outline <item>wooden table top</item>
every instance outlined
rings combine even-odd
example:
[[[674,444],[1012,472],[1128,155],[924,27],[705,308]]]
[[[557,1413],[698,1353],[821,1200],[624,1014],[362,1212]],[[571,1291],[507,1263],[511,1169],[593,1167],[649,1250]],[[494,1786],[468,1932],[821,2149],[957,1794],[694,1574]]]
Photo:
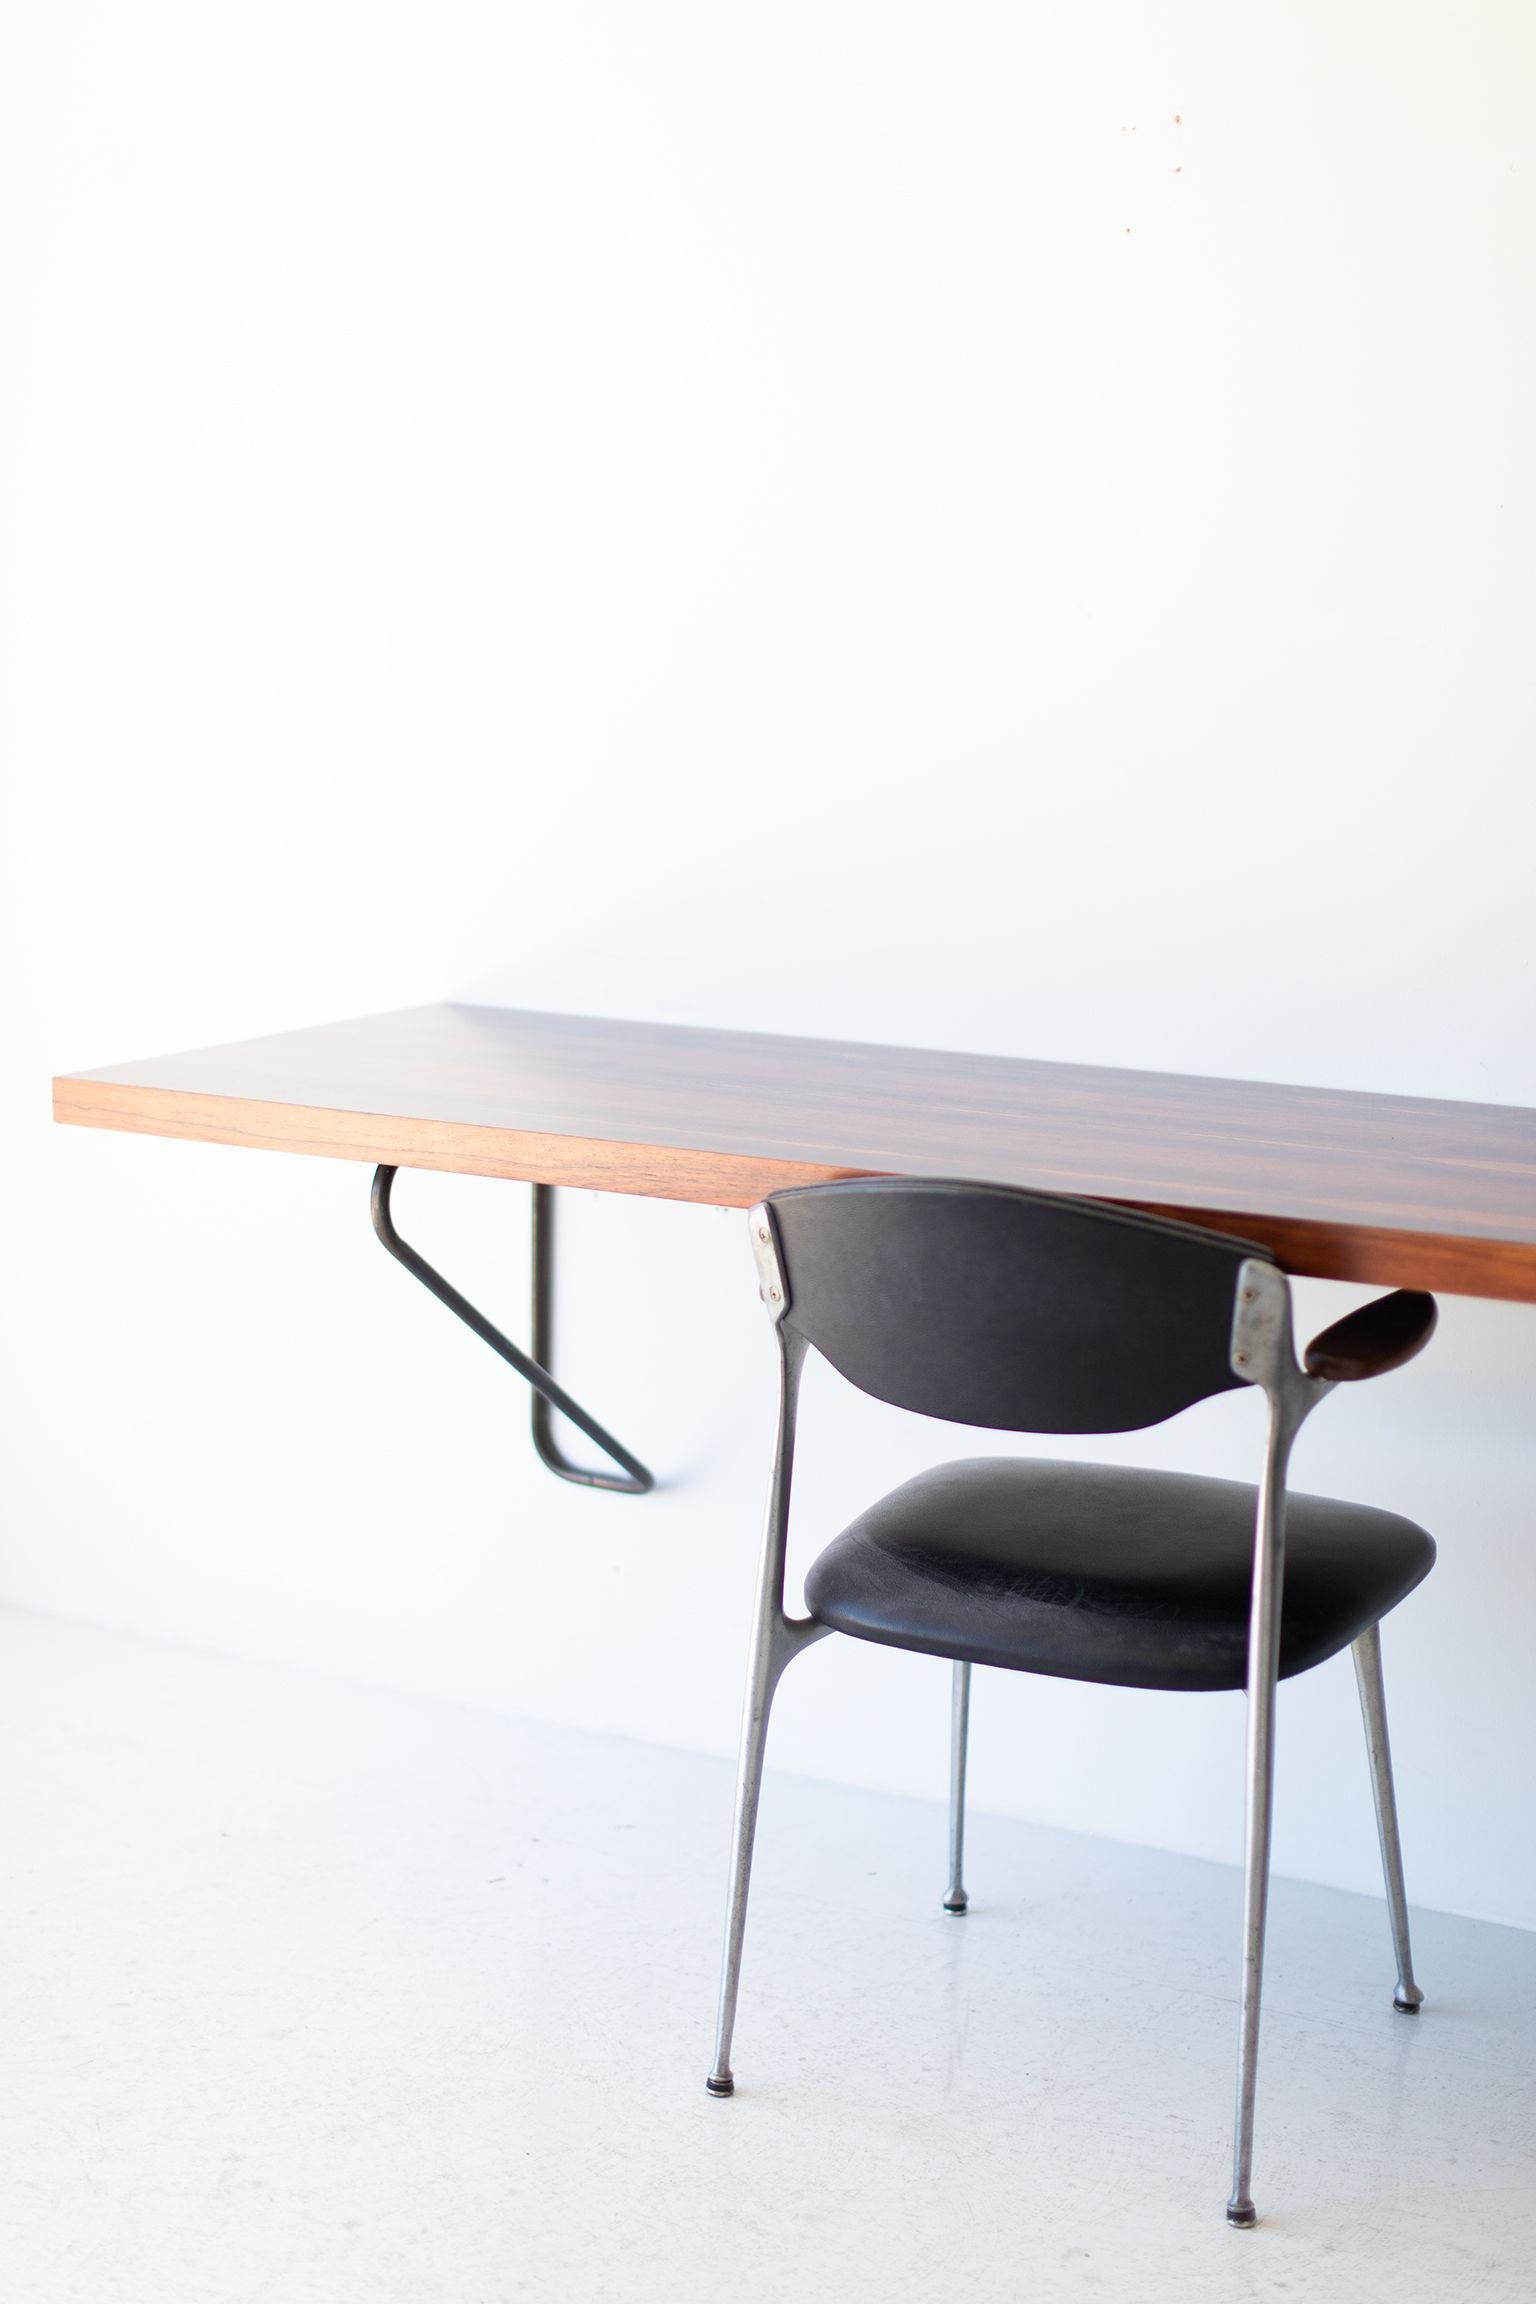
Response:
[[[434,1005],[57,1078],[54,1116],[73,1124],[743,1207],[777,1188],[851,1175],[907,1173],[997,1181],[1080,1194],[1222,1227],[1267,1244],[1294,1273],[1536,1302],[1536,1110],[456,1005]]]

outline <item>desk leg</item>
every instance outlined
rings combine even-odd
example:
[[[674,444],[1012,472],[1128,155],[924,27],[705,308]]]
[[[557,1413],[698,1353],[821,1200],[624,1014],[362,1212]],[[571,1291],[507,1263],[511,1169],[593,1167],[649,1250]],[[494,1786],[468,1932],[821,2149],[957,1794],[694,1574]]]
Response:
[[[391,1194],[397,1169],[381,1165],[375,1172],[372,1190],[372,1215],[375,1232],[387,1251],[529,1384],[533,1392],[531,1437],[542,1462],[560,1477],[581,1485],[617,1493],[644,1494],[654,1487],[653,1474],[565,1391],[547,1368],[553,1304],[553,1192],[548,1186],[533,1186],[533,1353],[519,1349],[397,1233],[391,1214]],[[557,1447],[550,1418],[552,1409],[568,1419],[619,1467],[617,1472],[589,1469],[572,1464]]]

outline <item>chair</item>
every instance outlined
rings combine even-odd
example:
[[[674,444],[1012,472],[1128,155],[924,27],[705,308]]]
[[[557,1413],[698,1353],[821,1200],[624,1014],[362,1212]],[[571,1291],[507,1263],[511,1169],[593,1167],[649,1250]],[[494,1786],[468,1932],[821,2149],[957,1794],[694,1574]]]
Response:
[[[1230,2222],[1250,2226],[1256,2064],[1270,1849],[1276,1681],[1354,1648],[1397,1967],[1396,2008],[1416,2013],[1423,1999],[1413,1976],[1381,1672],[1379,1620],[1428,1574],[1436,1549],[1425,1531],[1393,1513],[1286,1492],[1289,1452],[1303,1420],[1335,1385],[1378,1375],[1411,1360],[1434,1331],[1434,1299],[1400,1290],[1332,1325],[1295,1361],[1288,1280],[1265,1248],[1194,1227],[1052,1195],[978,1184],[884,1178],[814,1186],[778,1194],[751,1212],[752,1247],[780,1349],[779,1412],[745,1704],[716,2052],[708,2090],[732,2093],[731,2050],[763,1759],[772,1698],[788,1661],[832,1631],[954,1660],[948,1911],[966,1910],[962,1866],[970,1672],[978,1663],[1124,1687],[1248,1690],[1245,1869],[1238,2080]],[[1259,1486],[1161,1472],[995,1456],[949,1463],[909,1481],[870,1507],[823,1551],[806,1577],[807,1616],[785,1614],[784,1581],[799,1380],[809,1346],[864,1392],[919,1414],[992,1430],[1070,1433],[1140,1430],[1224,1390],[1255,1384],[1268,1398],[1267,1441]]]

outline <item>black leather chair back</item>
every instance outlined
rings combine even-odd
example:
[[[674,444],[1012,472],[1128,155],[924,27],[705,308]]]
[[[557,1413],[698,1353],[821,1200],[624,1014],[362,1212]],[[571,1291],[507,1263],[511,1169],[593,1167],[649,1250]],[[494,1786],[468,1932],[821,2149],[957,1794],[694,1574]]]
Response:
[[[786,1289],[786,1323],[864,1392],[923,1415],[991,1429],[1061,1433],[1123,1431],[1158,1423],[1197,1401],[1247,1381],[1231,1365],[1231,1332],[1242,1261],[1269,1252],[1222,1234],[1054,1195],[980,1184],[883,1178],[810,1186],[775,1195],[769,1202]]]

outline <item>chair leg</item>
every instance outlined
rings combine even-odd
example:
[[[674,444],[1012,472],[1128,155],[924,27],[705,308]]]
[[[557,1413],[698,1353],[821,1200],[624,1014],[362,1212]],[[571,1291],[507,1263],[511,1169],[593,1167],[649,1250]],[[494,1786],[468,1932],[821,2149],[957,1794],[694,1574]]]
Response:
[[[1247,1690],[1245,1881],[1239,2053],[1232,2190],[1225,2210],[1230,2224],[1246,2229],[1257,2221],[1251,2190],[1261,1998],[1271,1851],[1275,1738],[1284,1570],[1284,1506],[1286,1469],[1294,1427],[1283,1395],[1272,1395],[1270,1434],[1259,1498],[1246,1680]]]
[[[737,2003],[759,1800],[771,1705],[782,1665],[765,1642],[761,1643],[744,1712],[733,1833],[733,1852],[713,2066],[705,2084],[710,2094],[729,2097],[734,2088],[730,2057]]]
[[[1234,2179],[1227,2210],[1228,2222],[1244,2228],[1257,2221],[1251,2189],[1262,1978],[1266,1926],[1273,1797],[1273,1750],[1275,1694],[1272,1684],[1249,1692],[1247,1827],[1245,1837],[1244,1947],[1242,1973],[1238,2086],[1234,2146]]]
[[[731,2096],[734,2086],[730,2057],[736,2011],[761,1784],[770,1713],[778,1683],[788,1662],[805,1647],[826,1636],[830,1628],[808,1619],[785,1619],[776,1602],[758,1631],[743,1721],[733,1835],[733,1853],[717,2022],[715,2060],[705,2085],[713,2096]]]
[[[1352,1649],[1360,1695],[1397,1971],[1394,2005],[1401,2013],[1418,2013],[1424,1997],[1413,1976],[1408,1915],[1386,1714],[1379,1623],[1360,1636]]]
[[[949,1883],[942,1907],[953,1915],[965,1914],[969,1901],[963,1882],[966,1783],[971,1675],[971,1664],[958,1661],[953,1664],[951,1718],[951,1756],[949,1810]]]
[[[734,2082],[730,2063],[755,1835],[770,1711],[780,1678],[791,1659],[831,1630],[810,1618],[789,1619],[783,1605],[790,1493],[799,1380],[806,1349],[804,1340],[778,1327],[781,1361],[779,1425],[758,1581],[742,1729],[733,1837],[733,1849],[714,2061],[705,2085],[717,2098],[732,2095]],[[772,1280],[782,1319],[783,1283],[774,1259],[766,1216],[759,1238],[770,1247],[764,1286]]]

